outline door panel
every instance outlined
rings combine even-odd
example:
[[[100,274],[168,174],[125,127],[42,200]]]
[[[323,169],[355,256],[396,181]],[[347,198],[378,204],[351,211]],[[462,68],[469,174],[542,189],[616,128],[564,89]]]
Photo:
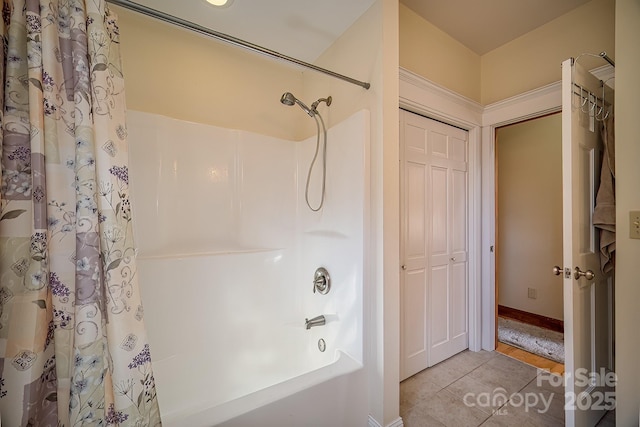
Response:
[[[403,244],[403,266],[400,292],[402,296],[401,305],[401,325],[412,325],[401,329],[401,373],[403,379],[424,369],[428,357],[427,326],[428,301],[427,296],[427,267],[426,218],[424,214],[427,201],[426,182],[424,178],[426,171],[426,143],[424,139],[424,132],[421,128],[408,124],[400,128],[404,151],[400,154],[404,158],[401,185],[403,192],[401,207],[403,218],[401,229]]]
[[[447,264],[433,267],[431,277],[431,296],[430,301],[431,301],[429,317],[428,319],[431,327],[434,324],[446,327],[430,328],[431,334],[430,344],[433,347],[446,343],[449,337],[449,328],[445,326],[448,325],[449,313],[449,273]]]
[[[467,226],[468,222],[467,213],[467,176],[466,171],[452,170],[452,177],[453,194],[452,203],[452,250],[454,257],[465,256],[467,248],[467,237],[468,233]]]
[[[433,167],[431,171],[431,177],[429,190],[430,194],[432,246],[431,251],[431,256],[443,255],[447,255],[449,251],[448,220],[448,172],[445,168],[437,167]],[[434,266],[440,265],[440,262],[434,260]]]
[[[420,164],[406,162],[406,189],[408,197],[406,201],[407,211],[406,221],[407,225],[406,253],[407,259],[423,264],[426,258],[426,241],[425,243],[426,219],[424,214],[426,199],[424,174],[425,166]]]
[[[424,284],[426,280],[425,276],[426,270],[422,269],[416,269],[407,273],[401,287],[401,291],[404,296],[403,303],[402,317],[403,323],[413,325],[410,327],[402,329],[402,336],[404,356],[403,359],[403,370],[409,373],[407,377],[416,373],[424,369],[424,364],[428,357],[427,330],[427,308],[426,303],[427,299],[426,292],[427,290]]]
[[[430,147],[430,153],[434,158],[438,158],[445,159],[448,157],[448,150],[447,135],[435,131],[430,132],[428,143]]]
[[[572,59],[563,62],[562,100],[563,144],[562,153],[563,181],[563,262],[566,273],[563,280],[565,335],[565,393],[566,397],[565,416],[567,426],[593,427],[602,416],[606,405],[593,405],[597,402],[608,402],[607,394],[613,391],[604,381],[597,382],[584,380],[585,375],[592,373],[602,374],[612,369],[613,364],[611,348],[612,338],[611,320],[612,302],[612,278],[600,269],[598,234],[592,222],[592,217],[599,180],[600,162],[602,147],[598,125],[593,115],[594,108],[590,108],[592,96],[587,94],[602,94],[602,87],[596,78],[576,64],[572,66]],[[584,272],[590,270],[595,274],[595,278],[573,277],[576,268]],[[607,90],[605,99],[613,104],[613,91]]]
[[[450,143],[451,149],[451,154],[449,158],[454,161],[460,162],[466,164],[467,160],[467,141],[463,139],[452,138]]]
[[[460,301],[466,298],[467,269],[465,263],[461,262],[453,264],[452,271],[452,299],[455,301]],[[452,325],[451,334],[453,338],[459,338],[467,333],[468,317],[468,307],[466,305],[454,305],[453,309],[451,327]]]
[[[401,379],[404,379],[461,351],[468,347],[468,274],[467,252],[468,248],[467,175],[468,138],[465,131],[401,110],[401,263],[403,267],[401,278]]]

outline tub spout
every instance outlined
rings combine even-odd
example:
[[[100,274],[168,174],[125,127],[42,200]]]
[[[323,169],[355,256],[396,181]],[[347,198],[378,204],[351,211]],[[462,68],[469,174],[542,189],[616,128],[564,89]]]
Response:
[[[324,314],[310,319],[305,319],[305,326],[307,330],[315,326],[320,326],[325,325],[326,321]]]

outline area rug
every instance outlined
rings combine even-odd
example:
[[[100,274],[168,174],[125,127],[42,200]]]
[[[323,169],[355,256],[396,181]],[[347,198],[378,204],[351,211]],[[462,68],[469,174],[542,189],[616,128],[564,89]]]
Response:
[[[560,363],[564,363],[564,337],[562,333],[539,327],[523,323],[515,320],[498,317],[498,341],[502,342]]]

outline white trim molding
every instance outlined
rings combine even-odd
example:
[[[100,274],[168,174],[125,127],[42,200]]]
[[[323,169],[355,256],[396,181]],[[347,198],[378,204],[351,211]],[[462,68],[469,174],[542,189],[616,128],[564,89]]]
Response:
[[[556,112],[560,111],[561,101],[561,82],[556,82],[528,92],[494,103],[488,105],[484,108],[482,118],[483,126],[491,126],[498,127]]]
[[[605,83],[612,88],[614,88],[615,68],[608,64],[591,70],[589,71],[597,78]]]
[[[497,128],[503,126],[561,111],[561,82],[556,82],[528,92],[488,105],[484,108],[482,120],[483,124],[481,149],[482,199],[483,203],[481,225],[483,231],[482,238],[482,281],[481,293],[482,297],[482,348],[489,351],[494,350],[496,340],[495,331],[496,283],[495,260],[495,172],[495,133]]]
[[[561,111],[561,82],[556,82],[486,106],[473,101],[400,67],[400,92],[399,107],[465,129],[469,131],[470,153],[469,166],[470,212],[469,317],[469,348],[476,351],[482,349],[495,350],[495,259],[493,250],[495,246],[495,130],[499,127]],[[615,70],[610,64],[590,70],[600,80],[613,87]]]
[[[482,291],[482,348],[486,350],[495,350],[495,309],[496,305],[495,278],[495,255],[493,250],[495,243],[495,131],[499,127],[561,111],[561,81],[553,83],[486,106],[483,110],[482,119],[482,159],[481,163],[482,199],[482,221],[481,226],[483,231],[482,240]],[[591,73],[604,82],[613,87],[614,69],[610,64],[591,70]]]
[[[408,70],[400,68],[399,76],[400,82],[399,88],[401,108],[424,114],[427,109],[430,117],[469,130],[473,127],[481,124],[483,108],[479,103],[432,82]]]
[[[399,103],[400,108],[467,130],[469,134],[469,158],[468,162],[469,190],[469,277],[469,350],[478,351],[483,348],[481,327],[483,323],[482,319],[481,254],[481,229],[482,207],[481,198],[482,191],[481,180],[481,144],[482,106],[478,103],[423,78],[407,70],[400,68]]]
[[[408,70],[399,68],[399,106],[404,109],[468,130],[470,147],[469,166],[469,213],[470,221],[469,237],[469,349],[474,350],[495,350],[495,259],[493,249],[495,245],[495,131],[498,127],[550,114],[561,110],[561,82],[556,82],[498,102],[485,106],[434,83]],[[611,86],[615,71],[609,64],[590,71],[597,77]]]
[[[482,126],[498,127],[560,111],[561,107],[561,82],[559,81],[488,105],[482,108]],[[612,87],[614,85],[612,80],[615,76],[615,69],[610,65],[606,65],[601,67],[591,70],[592,74]]]
[[[391,423],[386,426],[387,427],[402,427],[404,426],[403,421],[401,417],[399,417]],[[368,418],[368,424],[367,422],[368,427],[382,427],[382,425],[377,422],[370,414]]]

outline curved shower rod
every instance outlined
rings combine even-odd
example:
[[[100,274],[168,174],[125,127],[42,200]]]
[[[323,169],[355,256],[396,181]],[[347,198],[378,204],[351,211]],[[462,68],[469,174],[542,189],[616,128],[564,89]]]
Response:
[[[152,8],[127,0],[106,0],[107,2],[163,21],[195,32],[204,35],[274,58],[293,63],[331,76],[362,87],[365,89],[370,89],[370,83],[357,80],[352,78],[312,64],[285,55],[273,50],[246,41],[199,25],[189,21],[173,16]]]

